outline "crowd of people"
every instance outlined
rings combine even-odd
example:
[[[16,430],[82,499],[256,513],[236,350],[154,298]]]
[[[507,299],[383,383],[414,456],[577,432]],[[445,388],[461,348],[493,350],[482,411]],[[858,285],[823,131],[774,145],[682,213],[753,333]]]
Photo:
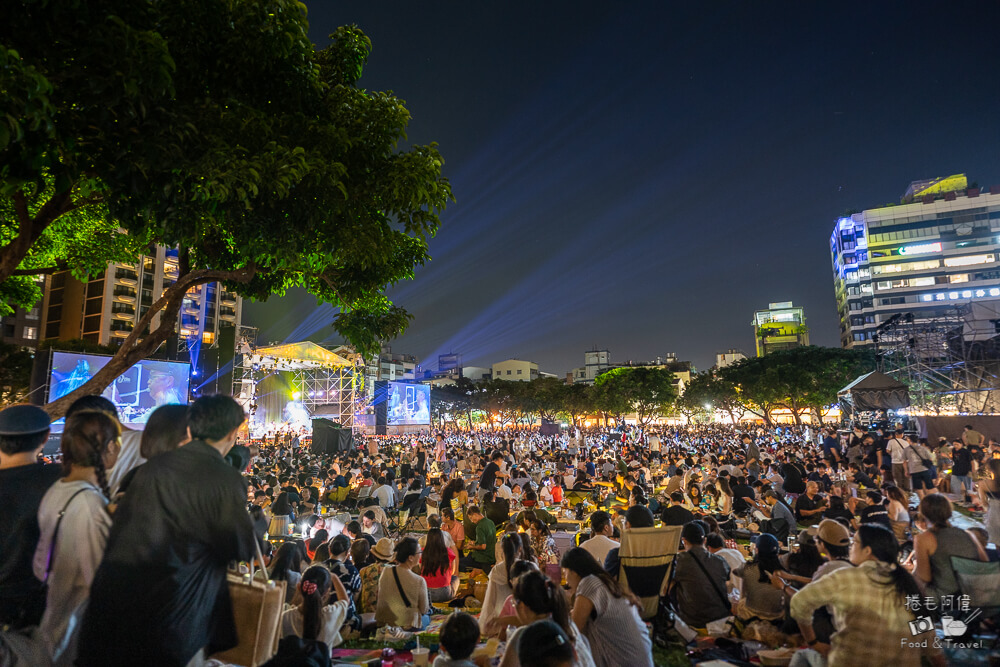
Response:
[[[76,401],[67,413],[58,465],[38,463],[50,429],[45,412],[23,404],[0,411],[0,498],[6,501],[0,533],[0,665],[201,665],[238,642],[225,575],[240,563],[255,563],[258,577],[286,584],[280,632],[329,650],[356,636],[403,642],[429,626],[433,614],[446,613],[436,665],[470,665],[483,639],[500,640],[500,665],[652,665],[653,636],[664,613],[699,632],[805,647],[794,658],[803,664],[872,665],[944,664],[939,643],[923,641],[939,626],[947,638],[968,617],[970,632],[992,621],[968,615],[968,565],[1000,561],[1000,444],[968,427],[953,440],[932,445],[900,429],[822,430],[711,425],[654,429],[594,429],[544,436],[532,430],[370,437],[350,452],[312,453],[307,440],[278,438],[241,442],[244,411],[228,396],[203,396],[189,406],[162,406],[141,432],[123,429],[110,401],[93,395]],[[675,536],[678,549],[664,602],[651,618],[635,582],[623,576],[622,536],[658,527]],[[984,514],[984,528],[953,525],[955,507]]]

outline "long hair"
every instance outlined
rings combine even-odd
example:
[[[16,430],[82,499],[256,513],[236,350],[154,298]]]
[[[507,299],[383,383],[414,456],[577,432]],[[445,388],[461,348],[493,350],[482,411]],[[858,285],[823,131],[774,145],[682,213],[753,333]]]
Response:
[[[501,551],[504,557],[504,564],[507,581],[510,584],[510,572],[515,562],[523,555],[524,549],[521,535],[517,533],[506,533],[501,540]]]
[[[302,560],[300,550],[297,544],[290,542],[284,542],[278,549],[276,554],[270,565],[268,572],[268,578],[277,581],[287,581],[289,573],[293,571],[297,572],[300,569]]]
[[[623,591],[618,582],[609,575],[591,554],[581,547],[573,547],[564,554],[561,561],[561,567],[571,571],[578,575],[581,579],[591,575],[597,577],[614,597],[619,598],[623,596]]]
[[[571,629],[570,608],[567,600],[561,589],[549,577],[537,570],[531,570],[517,577],[513,585],[514,598],[537,614],[547,614],[551,616],[553,621],[561,627],[571,639],[575,637]]]
[[[464,481],[460,478],[456,478],[449,481],[441,491],[441,506],[450,506],[450,502],[453,497],[465,489]]]
[[[283,516],[291,514],[291,507],[288,498],[288,493],[283,491],[277,497],[274,501],[271,507],[272,516]]]
[[[894,588],[896,593],[904,599],[908,596],[920,595],[919,587],[911,574],[898,564],[899,552],[899,543],[893,532],[883,525],[872,523],[860,524],[855,537],[859,540],[862,548],[871,548],[872,554],[880,563],[888,565],[890,569],[891,584]]]
[[[331,582],[331,572],[324,566],[317,565],[309,568],[302,576],[299,584],[303,602],[301,606],[303,617],[303,629],[302,638],[308,640],[317,640],[322,626],[321,613],[324,601],[329,593]],[[307,593],[308,588],[311,592]]]
[[[105,497],[110,498],[111,494],[108,485],[104,457],[112,444],[116,442],[120,435],[120,427],[115,420],[103,412],[89,411],[80,411],[67,418],[60,445],[63,457],[62,466],[63,476],[69,475],[73,465],[94,468],[99,485]]]
[[[442,531],[438,528],[431,528],[427,534],[426,540],[421,561],[421,574],[426,577],[434,576],[449,569],[450,561],[447,547],[444,540]]]
[[[187,422],[188,406],[168,404],[158,407],[151,414],[142,433],[140,448],[140,455],[149,460],[157,455],[176,449],[184,441],[188,439]]]

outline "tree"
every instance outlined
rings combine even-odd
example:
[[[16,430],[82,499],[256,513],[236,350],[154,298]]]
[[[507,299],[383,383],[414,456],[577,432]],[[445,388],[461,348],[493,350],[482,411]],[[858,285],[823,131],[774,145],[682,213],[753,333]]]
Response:
[[[454,385],[432,386],[431,391],[431,410],[437,415],[439,420],[445,414],[450,414],[454,419],[460,414],[466,416],[470,429],[473,420],[471,412],[473,404],[472,397],[475,387],[470,379],[463,377],[459,377]]]
[[[27,396],[30,386],[31,374],[34,358],[32,352],[19,346],[0,342],[0,407],[7,405],[24,401]]]
[[[640,367],[619,367],[606,372],[596,378],[594,385],[601,388],[601,394],[607,405],[620,408],[624,406],[622,412],[631,411],[635,413],[640,427],[645,427],[656,417],[669,415],[677,396],[673,373],[665,369]]]
[[[684,413],[694,415],[707,404],[709,410],[714,411],[718,410],[727,413],[734,424],[738,422],[743,413],[743,408],[739,401],[738,393],[735,386],[724,377],[724,373],[720,370],[701,372],[692,377],[685,389],[684,393],[678,400],[678,407]]]
[[[741,406],[759,416],[771,427],[773,410],[783,407],[790,411],[796,423],[801,424],[803,415],[811,412],[820,425],[825,407],[837,402],[837,391],[856,377],[874,368],[874,358],[869,351],[849,350],[811,346],[772,352],[765,356],[743,360],[718,372],[719,376],[736,388],[736,395]]]
[[[30,120],[6,119],[9,138],[0,144],[0,155],[5,161],[0,196],[8,197],[17,220],[4,219],[0,264],[0,285],[31,257],[31,248],[62,216],[96,207],[134,239],[179,248],[179,276],[141,318],[112,360],[83,387],[46,407],[57,417],[80,395],[99,391],[135,362],[152,354],[174,331],[184,294],[196,286],[217,280],[244,297],[263,300],[298,285],[339,308],[333,327],[364,355],[405,330],[411,316],[386,298],[385,288],[413,276],[414,268],[429,259],[427,240],[438,230],[440,213],[452,198],[449,182],[441,176],[442,158],[434,144],[399,150],[410,115],[401,101],[387,93],[364,91],[357,84],[372,44],[358,28],[338,28],[328,48],[316,52],[308,39],[304,8],[293,0],[256,0],[234,4],[203,0],[178,0],[172,3],[86,2],[62,3],[55,12],[26,11],[26,0],[0,9],[0,38],[15,81],[0,88]],[[114,89],[96,95],[88,87]]]
[[[565,410],[567,386],[563,381],[553,377],[540,377],[526,383],[527,394],[531,400],[532,411],[537,413],[544,419],[551,422],[557,421],[559,413]]]
[[[778,387],[779,379],[774,372],[773,365],[765,361],[770,355],[763,357],[756,357],[744,359],[719,371],[719,377],[733,388],[735,392],[734,399],[743,411],[752,413],[762,418],[768,427],[773,426],[772,413],[777,407],[782,395]]]
[[[596,412],[594,393],[594,386],[582,384],[574,383],[566,386],[564,393],[563,407],[562,410],[570,416],[573,425],[577,427],[580,416]]]

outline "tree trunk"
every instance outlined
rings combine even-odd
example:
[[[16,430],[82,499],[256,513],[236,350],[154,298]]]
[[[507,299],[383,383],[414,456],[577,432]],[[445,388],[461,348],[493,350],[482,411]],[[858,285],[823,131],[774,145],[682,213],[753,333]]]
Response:
[[[30,251],[32,246],[55,220],[73,207],[70,191],[55,195],[46,202],[34,217],[30,216],[27,202],[22,192],[15,192],[12,197],[18,228],[17,236],[7,244],[0,247],[0,283],[4,282],[16,273],[18,266]]]
[[[166,290],[139,321],[119,349],[104,367],[82,386],[66,395],[44,406],[53,420],[61,418],[72,403],[82,396],[101,393],[112,381],[139,361],[152,355],[174,331],[184,296],[192,287],[221,280],[247,282],[254,276],[255,269],[251,267],[234,271],[197,270],[179,277],[176,283]],[[139,336],[150,324],[154,316],[159,313],[161,317],[159,326],[140,341]]]

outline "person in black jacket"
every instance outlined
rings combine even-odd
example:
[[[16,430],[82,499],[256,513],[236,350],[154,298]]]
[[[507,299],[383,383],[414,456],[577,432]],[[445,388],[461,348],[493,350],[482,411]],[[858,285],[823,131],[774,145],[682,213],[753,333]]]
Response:
[[[664,508],[661,514],[661,520],[664,526],[682,526],[691,521],[695,518],[693,513],[687,508],[683,506],[684,500],[684,493],[681,491],[675,491],[670,494],[670,505]]]
[[[115,515],[102,562],[95,575],[80,634],[77,665],[81,667],[114,667],[141,664],[171,667],[182,667],[199,658],[237,645],[237,637],[225,571],[230,561],[249,561],[255,554],[253,526],[245,505],[247,485],[240,473],[222,458],[232,446],[245,417],[242,407],[226,395],[200,397],[190,408],[188,425],[194,440],[180,448],[153,458],[141,467]]]

